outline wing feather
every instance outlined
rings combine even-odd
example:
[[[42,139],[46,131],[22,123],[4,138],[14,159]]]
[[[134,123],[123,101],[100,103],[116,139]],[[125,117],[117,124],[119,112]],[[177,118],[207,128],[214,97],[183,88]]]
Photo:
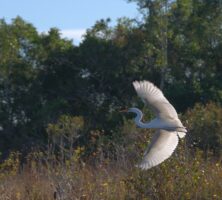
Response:
[[[177,113],[175,109],[169,102],[165,97],[160,89],[159,89],[152,83],[148,81],[135,81],[134,80],[133,85],[138,95],[150,108],[154,113],[156,116],[164,118],[173,118],[178,117]]]
[[[167,131],[162,129],[158,129],[155,134],[147,148],[144,154],[144,157],[141,163],[138,165],[136,166],[142,169],[148,169],[153,167],[161,163],[165,160],[170,157],[176,148],[178,144],[179,139],[178,138],[177,132]]]

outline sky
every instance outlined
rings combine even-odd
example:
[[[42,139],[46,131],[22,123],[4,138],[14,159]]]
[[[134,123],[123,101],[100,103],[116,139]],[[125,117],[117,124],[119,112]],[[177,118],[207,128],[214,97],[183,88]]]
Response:
[[[82,38],[82,35],[85,33],[86,29],[90,28],[94,25],[96,21],[102,19],[111,18],[112,22],[111,25],[115,25],[116,20],[121,17],[128,17],[133,18],[138,17],[137,7],[135,3],[127,3],[127,0],[0,0],[0,18],[4,18],[8,23],[17,16],[21,17],[26,21],[33,24],[39,32],[47,32],[50,28],[55,27],[59,28],[63,38],[73,39],[74,43],[78,45]]]

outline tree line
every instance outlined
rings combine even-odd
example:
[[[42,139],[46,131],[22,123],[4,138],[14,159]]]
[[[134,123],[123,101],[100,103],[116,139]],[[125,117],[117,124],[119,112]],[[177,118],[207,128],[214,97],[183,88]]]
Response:
[[[177,0],[173,1],[161,0],[129,0],[129,2],[136,2],[142,19],[121,18],[114,27],[110,26],[110,19],[101,19],[88,29],[82,41],[79,46],[75,46],[72,41],[61,37],[60,31],[56,28],[51,28],[48,33],[39,33],[33,25],[18,16],[7,23],[4,18],[0,20],[0,152],[6,154],[13,150],[27,151],[36,146],[44,146],[47,142],[46,126],[50,123],[55,123],[61,115],[79,116],[83,117],[86,134],[90,130],[101,130],[107,135],[111,136],[124,122],[124,116],[118,112],[121,108],[136,105],[142,109],[143,105],[136,95],[131,84],[133,80],[150,80],[160,87],[179,112],[183,113],[197,103],[205,104],[212,101],[221,104],[222,99],[222,7],[219,0],[208,1],[204,0]],[[87,139],[81,141],[87,143]]]

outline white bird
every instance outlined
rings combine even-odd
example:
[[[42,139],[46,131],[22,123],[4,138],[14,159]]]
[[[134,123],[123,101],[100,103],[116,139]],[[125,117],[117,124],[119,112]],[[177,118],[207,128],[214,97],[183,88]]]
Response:
[[[181,122],[174,107],[173,107],[165,97],[160,89],[159,89],[152,83],[148,81],[134,81],[133,85],[139,97],[141,97],[142,101],[149,106],[149,107],[153,112],[155,114],[156,118],[147,123],[142,122],[143,113],[137,108],[129,108],[128,112],[136,113],[135,121],[136,125],[142,128],[153,128],[157,129],[155,134],[146,150],[142,161],[137,167],[144,169],[148,169],[153,167],[161,163],[172,155],[178,144],[178,137],[183,138],[187,131]]]

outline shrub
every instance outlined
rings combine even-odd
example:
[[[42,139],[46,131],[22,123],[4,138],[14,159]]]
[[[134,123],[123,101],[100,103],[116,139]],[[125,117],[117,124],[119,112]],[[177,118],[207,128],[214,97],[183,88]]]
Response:
[[[201,149],[205,152],[205,155],[207,155],[207,152],[211,151],[217,156],[221,155],[222,151],[222,108],[220,105],[210,102],[212,103],[205,104],[207,105],[196,104],[193,109],[189,109],[185,114],[183,118],[188,129],[188,139],[191,138],[192,140],[193,145]]]
[[[48,124],[48,126],[46,130],[48,134],[48,151],[53,154],[58,153],[62,161],[63,160],[67,158],[69,159],[73,156],[74,150],[74,145],[79,137],[84,126],[84,121],[82,117],[74,116],[62,115],[55,124]]]
[[[16,175],[18,173],[20,166],[20,153],[18,152],[11,152],[8,157],[8,158],[3,161],[0,165],[0,179],[7,177]]]

